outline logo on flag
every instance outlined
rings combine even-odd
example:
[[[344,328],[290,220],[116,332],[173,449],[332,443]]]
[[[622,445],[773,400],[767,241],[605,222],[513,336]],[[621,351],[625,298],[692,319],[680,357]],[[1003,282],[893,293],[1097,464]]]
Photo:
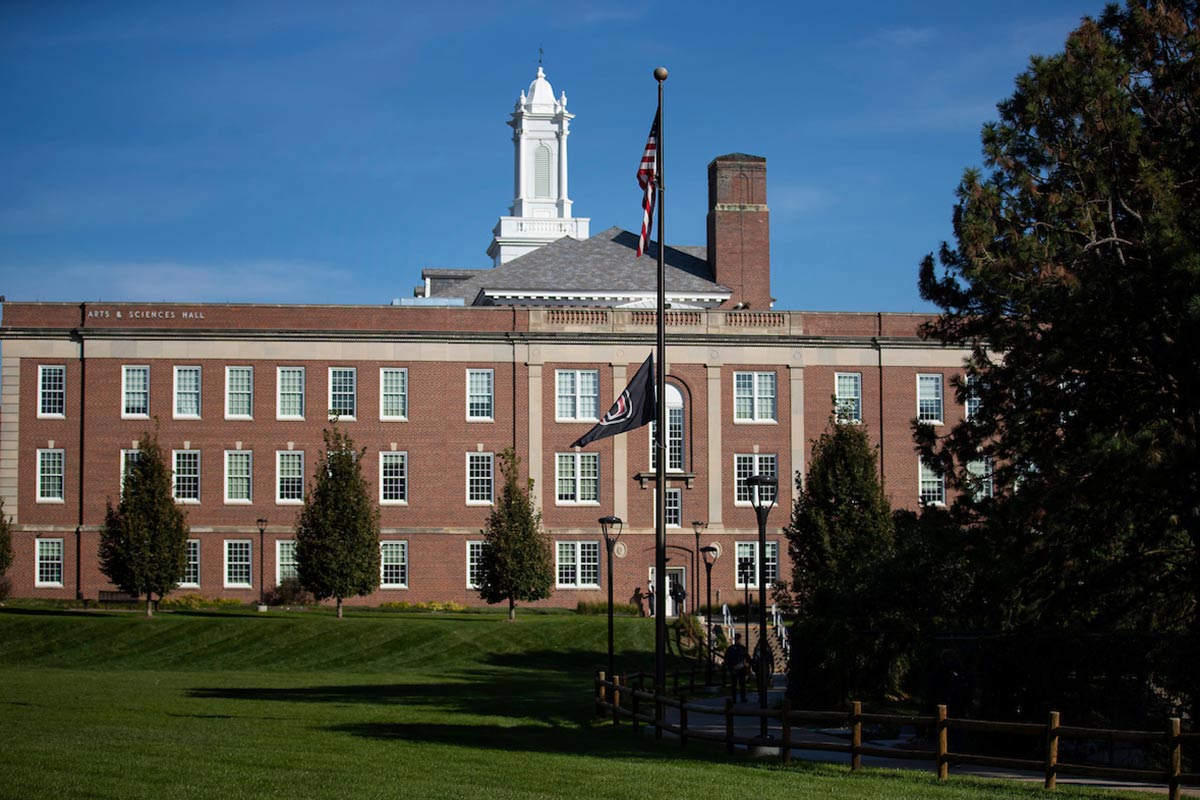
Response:
[[[653,383],[653,354],[641,366],[627,387],[623,390],[610,409],[603,415],[598,424],[573,443],[570,447],[582,447],[594,441],[639,428],[654,421],[656,413]]]
[[[656,195],[656,188],[658,177],[658,148],[660,121],[660,112],[656,112],[637,174],[637,181],[643,192],[643,219],[636,256],[641,257],[645,251],[653,226],[653,217]]]

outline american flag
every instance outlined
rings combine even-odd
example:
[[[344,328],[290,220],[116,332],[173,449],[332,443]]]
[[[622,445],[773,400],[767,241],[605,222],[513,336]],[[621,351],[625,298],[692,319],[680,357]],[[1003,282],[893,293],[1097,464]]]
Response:
[[[645,251],[652,229],[658,171],[658,148],[660,115],[656,113],[637,173],[637,181],[644,193],[642,205],[643,209],[643,221],[636,256],[641,257]]]

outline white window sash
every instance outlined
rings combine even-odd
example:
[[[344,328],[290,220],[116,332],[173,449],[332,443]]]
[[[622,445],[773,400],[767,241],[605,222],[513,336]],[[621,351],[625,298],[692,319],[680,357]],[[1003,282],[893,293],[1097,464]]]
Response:
[[[276,367],[276,419],[281,420],[303,420],[305,416],[305,402],[306,372],[303,366]],[[298,393],[299,409],[299,414],[284,413],[284,397],[292,398]],[[299,377],[299,386],[294,388],[289,386],[285,392],[285,375],[287,380],[295,377]]]
[[[65,417],[66,399],[66,369],[64,365],[38,365],[38,385],[37,418],[61,419]],[[54,409],[62,410],[45,410],[48,400],[52,400]],[[48,386],[48,378],[52,385]]]

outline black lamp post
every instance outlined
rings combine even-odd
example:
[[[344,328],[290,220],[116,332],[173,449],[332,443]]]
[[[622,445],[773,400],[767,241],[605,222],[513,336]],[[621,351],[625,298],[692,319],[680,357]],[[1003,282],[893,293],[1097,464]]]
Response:
[[[259,560],[260,564],[259,574],[260,598],[260,605],[266,605],[264,575],[265,551],[265,530],[269,521],[265,518],[258,518],[256,522],[260,535],[260,556]]]
[[[707,523],[702,521],[693,521],[692,525],[695,535],[695,547],[693,551],[693,595],[695,606],[699,605],[698,601],[699,595],[699,582],[698,563],[700,547],[700,538],[704,530],[707,526]]]
[[[758,676],[759,706],[764,712],[767,708],[767,692],[769,678],[767,674],[767,633],[765,563],[766,535],[766,524],[768,515],[776,503],[777,481],[774,476],[754,475],[746,479],[758,524],[758,555],[759,611],[760,628],[758,644],[759,662],[757,666]],[[760,719],[760,736],[766,739],[768,722],[765,713]]]
[[[613,606],[614,589],[613,568],[613,553],[615,545],[621,534],[623,527],[623,522],[620,518],[611,515],[598,519],[607,548],[608,618],[608,667],[607,680],[612,681],[615,675],[614,666]],[[610,532],[615,528],[615,534]]]
[[[706,569],[706,607],[707,647],[706,686],[712,686],[713,652],[711,587],[711,578],[712,568],[718,553],[718,548],[711,546],[707,546],[699,549],[703,556]]]
[[[745,599],[745,618],[744,622],[745,626],[745,643],[748,648],[750,639],[749,632],[750,601],[749,596],[749,587],[753,566],[752,560],[748,557],[744,557],[739,560],[739,570],[744,589]]]

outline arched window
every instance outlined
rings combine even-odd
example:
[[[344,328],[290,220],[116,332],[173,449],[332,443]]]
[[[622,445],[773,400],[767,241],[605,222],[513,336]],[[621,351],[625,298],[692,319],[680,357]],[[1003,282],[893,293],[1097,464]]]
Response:
[[[551,198],[551,153],[550,148],[543,144],[537,147],[534,154],[534,195],[538,198]]]
[[[669,383],[665,387],[665,402],[667,422],[667,458],[666,467],[667,471],[683,472],[684,466],[684,404],[682,392],[675,386]],[[654,445],[655,439],[656,423],[652,422],[650,426],[650,470],[656,470],[657,464]]]

